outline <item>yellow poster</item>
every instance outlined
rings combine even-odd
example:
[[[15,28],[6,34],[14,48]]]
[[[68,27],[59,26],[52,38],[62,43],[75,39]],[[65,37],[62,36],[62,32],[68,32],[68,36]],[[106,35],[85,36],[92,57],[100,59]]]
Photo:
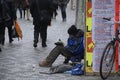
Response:
[[[86,73],[89,72],[93,72],[92,67],[92,52],[94,47],[94,43],[92,41],[92,1],[90,0],[86,0],[86,59],[85,57],[86,61]]]

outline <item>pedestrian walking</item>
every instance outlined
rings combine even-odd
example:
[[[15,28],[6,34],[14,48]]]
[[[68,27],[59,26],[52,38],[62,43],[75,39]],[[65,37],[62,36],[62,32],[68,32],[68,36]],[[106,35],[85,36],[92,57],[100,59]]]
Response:
[[[25,15],[28,21],[29,19],[30,14],[29,11],[29,1],[27,0],[23,0],[23,3],[22,1],[23,7],[24,17],[25,19]]]
[[[39,36],[39,32],[42,40],[42,47],[47,47],[46,43],[47,37],[47,29],[48,25],[51,25],[52,11],[52,6],[51,8],[52,4],[50,0],[30,0],[30,12],[33,18],[34,32],[34,42],[33,46],[36,47],[37,47],[38,40]]]
[[[52,10],[53,8],[52,18],[55,19],[57,18],[55,17],[59,14],[57,13],[58,7],[58,0],[51,0],[52,2],[53,7]]]
[[[23,0],[17,0],[18,3],[18,9],[20,14],[20,18],[22,18],[23,17],[23,12],[22,12],[23,11]],[[25,17],[25,16],[24,16]]]
[[[16,9],[15,5],[14,0],[5,0],[8,7],[8,14],[9,14],[11,19],[9,21],[5,22],[5,25],[8,29],[9,43],[12,43],[13,39],[12,38],[12,25],[13,27],[15,20],[16,22],[17,17],[16,16]],[[4,36],[5,36],[5,35],[4,34]],[[4,41],[5,41],[5,40],[4,39]]]
[[[69,2],[69,0],[58,0],[58,4],[61,10],[61,13],[63,22],[66,21],[66,16],[67,18],[66,11],[67,5]]]
[[[43,67],[47,67],[52,66],[53,63],[57,58],[60,54],[67,58],[67,61],[73,59],[73,57],[77,59],[78,56],[80,61],[82,59],[84,58],[84,42],[83,44],[84,40],[83,42],[84,37],[83,36],[84,34],[82,30],[76,28],[75,25],[72,25],[68,30],[69,37],[68,40],[67,44],[65,47],[62,43],[60,44],[61,43],[56,43],[56,46],[49,54],[45,59],[46,60],[41,61],[39,64],[39,66]],[[66,60],[65,62],[67,63]]]
[[[1,48],[3,44],[4,34],[5,28],[3,18],[3,13],[4,15],[3,10],[3,2],[4,1],[0,0],[0,52],[3,50]]]
[[[12,29],[13,21],[16,20],[16,16],[14,3],[13,0],[0,0],[0,52],[1,50],[1,46],[3,46],[5,41],[5,27],[9,28],[8,29],[9,41],[11,43],[13,41],[12,38]]]

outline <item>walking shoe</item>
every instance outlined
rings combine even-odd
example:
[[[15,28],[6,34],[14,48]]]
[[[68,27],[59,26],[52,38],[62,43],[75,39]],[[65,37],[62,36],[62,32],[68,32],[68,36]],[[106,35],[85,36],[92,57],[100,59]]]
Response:
[[[37,47],[38,40],[34,40],[34,42],[33,47]]]
[[[35,43],[34,42],[33,47],[37,47],[37,43]]]
[[[49,63],[45,60],[44,60],[40,62],[39,65],[41,67],[51,67],[53,65]]]

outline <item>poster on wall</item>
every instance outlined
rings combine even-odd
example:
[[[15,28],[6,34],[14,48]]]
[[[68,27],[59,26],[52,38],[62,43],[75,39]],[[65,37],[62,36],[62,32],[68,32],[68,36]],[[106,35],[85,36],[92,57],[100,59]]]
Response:
[[[93,50],[93,64],[92,68],[94,72],[99,72],[100,60],[104,49],[106,44],[111,40],[114,35],[114,26],[111,26],[111,23],[106,23],[106,21],[102,18],[114,18],[115,8],[115,1],[113,0],[92,0],[92,41],[94,41],[95,42],[95,46]]]
[[[92,67],[92,54],[94,46],[93,42],[92,41],[92,0],[86,0],[86,28],[87,26],[86,31],[86,59],[85,57],[86,61],[86,72],[89,73],[93,72]]]

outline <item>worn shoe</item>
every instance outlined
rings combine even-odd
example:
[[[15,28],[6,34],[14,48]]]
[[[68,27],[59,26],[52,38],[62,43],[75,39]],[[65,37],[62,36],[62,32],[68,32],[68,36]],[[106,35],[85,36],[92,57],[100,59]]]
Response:
[[[52,65],[45,60],[44,60],[40,62],[39,65],[41,67],[51,67]]]

